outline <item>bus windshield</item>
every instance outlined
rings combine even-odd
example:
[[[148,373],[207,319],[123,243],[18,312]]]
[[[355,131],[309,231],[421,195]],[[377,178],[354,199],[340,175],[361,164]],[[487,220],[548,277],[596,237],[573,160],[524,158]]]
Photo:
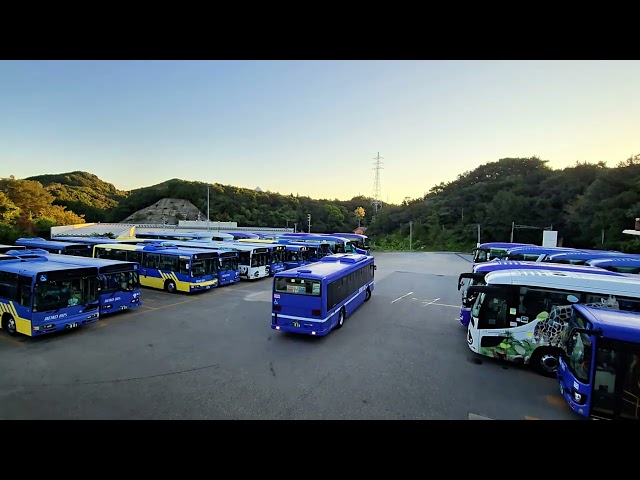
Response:
[[[279,293],[298,294],[302,295],[321,296],[321,285],[320,281],[307,279],[297,278],[278,277],[275,281],[275,291]]]
[[[220,269],[225,270],[238,270],[238,256],[228,257],[222,256],[224,257],[220,257]]]
[[[96,290],[92,288],[88,278],[77,278],[66,280],[56,280],[40,282],[35,285],[33,310],[34,312],[56,310],[69,306],[94,302],[97,298]]]
[[[566,353],[568,360],[568,366],[577,379],[584,383],[588,383],[590,378],[590,368],[592,355],[591,340],[589,336],[585,333],[581,333],[574,331],[571,335],[566,345]]]
[[[191,265],[191,277],[200,277],[206,275],[217,274],[216,262],[216,258],[205,258],[203,259],[193,259]]]
[[[130,271],[126,272],[120,272],[103,274],[106,281],[101,293],[105,293],[110,294],[122,291],[132,291],[139,288],[139,282],[138,271]]]

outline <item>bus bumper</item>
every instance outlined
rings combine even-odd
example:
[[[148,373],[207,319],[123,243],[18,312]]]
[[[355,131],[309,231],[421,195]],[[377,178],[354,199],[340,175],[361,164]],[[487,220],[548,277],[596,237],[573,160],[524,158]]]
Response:
[[[588,399],[586,392],[588,390],[588,386],[577,381],[576,381],[564,362],[562,358],[560,358],[559,366],[557,376],[558,377],[560,393],[572,410],[583,417],[589,417],[589,408],[586,404]],[[581,399],[580,404],[575,400],[576,396]]]
[[[330,329],[328,328],[330,324],[329,320],[322,322],[313,322],[306,320],[294,320],[287,318],[279,317],[277,313],[272,313],[271,328],[275,330],[315,336],[323,336],[329,333]]]

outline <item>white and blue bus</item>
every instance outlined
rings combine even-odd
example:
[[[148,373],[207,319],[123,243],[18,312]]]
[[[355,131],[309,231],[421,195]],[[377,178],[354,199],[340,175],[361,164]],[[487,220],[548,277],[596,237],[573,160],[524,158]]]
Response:
[[[559,264],[542,262],[505,260],[496,260],[482,263],[474,267],[472,273],[465,272],[460,275],[458,281],[458,289],[460,290],[464,284],[464,279],[468,280],[466,286],[462,291],[462,302],[459,320],[464,327],[468,326],[471,313],[471,307],[476,297],[466,295],[468,288],[474,285],[484,285],[486,276],[489,272],[514,269],[545,270],[550,271],[568,271],[609,275],[622,276],[622,274],[596,267],[591,266]]]
[[[549,376],[556,376],[560,352],[560,335],[566,320],[550,315],[554,307],[580,303],[616,305],[623,310],[640,311],[640,283],[635,279],[625,275],[617,276],[578,272],[522,269],[489,272],[485,278],[486,285],[469,287],[468,296],[477,295],[472,308],[467,334],[468,347],[477,354],[530,365],[540,373]]]
[[[341,328],[347,318],[363,303],[370,299],[374,288],[374,272],[376,268],[373,256],[358,254],[335,254],[324,258],[317,262],[281,272],[274,276],[273,289],[271,329],[317,336],[324,336],[334,329]]]
[[[572,410],[583,417],[619,420],[640,420],[640,313],[603,308],[578,304],[572,306],[570,317],[563,336],[561,357],[557,374],[561,393]]]
[[[585,264],[601,268],[611,271],[631,275],[640,275],[640,258],[636,258],[623,256],[622,257],[612,258],[614,257],[588,260]]]

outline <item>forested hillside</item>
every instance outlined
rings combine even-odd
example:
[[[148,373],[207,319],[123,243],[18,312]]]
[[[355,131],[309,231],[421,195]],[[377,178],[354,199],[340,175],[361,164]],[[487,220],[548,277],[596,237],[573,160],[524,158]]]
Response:
[[[556,230],[564,246],[619,249],[625,251],[640,251],[640,241],[622,233],[624,229],[633,228],[635,217],[640,217],[640,155],[635,155],[611,168],[603,161],[596,164],[577,163],[573,166],[557,170],[550,168],[547,161],[536,158],[504,158],[461,174],[454,181],[433,186],[423,197],[404,202],[400,205],[384,204],[374,217],[369,197],[359,196],[346,201],[321,199],[257,191],[228,185],[172,179],[153,186],[123,192],[88,172],[74,172],[17,179],[13,177],[0,179],[0,243],[12,243],[18,236],[29,235],[49,236],[50,226],[87,222],[119,222],[165,198],[184,199],[203,212],[207,213],[207,189],[209,194],[210,220],[235,221],[241,226],[293,227],[297,222],[298,230],[307,229],[307,215],[311,213],[311,227],[314,232],[353,231],[359,224],[368,227],[367,233],[377,248],[409,249],[410,235],[412,249],[469,251],[477,243],[479,226],[481,241],[509,241],[513,229],[514,241],[540,243],[544,228]]]

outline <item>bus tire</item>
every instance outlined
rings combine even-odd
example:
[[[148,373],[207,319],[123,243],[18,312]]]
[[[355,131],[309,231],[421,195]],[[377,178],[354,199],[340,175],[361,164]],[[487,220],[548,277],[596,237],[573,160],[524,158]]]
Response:
[[[371,297],[371,291],[369,287],[367,287],[364,300],[365,302],[369,300]]]
[[[16,336],[17,334],[17,329],[15,320],[10,314],[6,314],[3,316],[2,323],[2,328],[6,330],[10,336]]]
[[[344,324],[345,319],[346,315],[345,316],[345,311],[344,307],[340,309],[338,321],[336,325],[336,329],[337,329],[341,328]]]
[[[539,373],[544,376],[556,378],[559,364],[560,350],[552,347],[539,347],[534,351],[530,361],[531,366]]]
[[[172,280],[167,280],[165,283],[165,290],[170,293],[176,293],[177,290],[175,282]]]

